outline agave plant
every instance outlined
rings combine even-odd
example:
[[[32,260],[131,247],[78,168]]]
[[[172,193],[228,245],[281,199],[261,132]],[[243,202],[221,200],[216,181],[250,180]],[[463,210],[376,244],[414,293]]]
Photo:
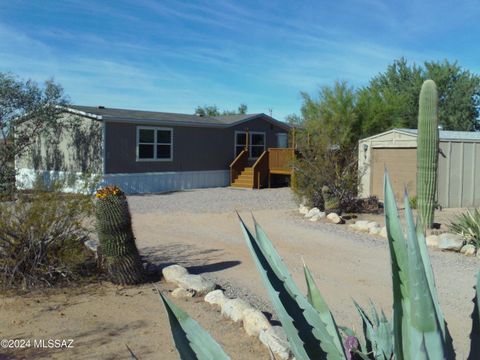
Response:
[[[248,246],[270,298],[286,333],[291,349],[297,360],[349,360],[353,358],[394,360],[421,359],[456,359],[451,337],[439,304],[433,273],[429,259],[423,230],[415,226],[407,194],[405,194],[405,209],[407,224],[407,232],[405,237],[400,221],[390,182],[386,174],[384,183],[385,197],[385,216],[391,260],[393,291],[393,319],[392,324],[372,306],[371,318],[355,303],[362,319],[365,343],[361,344],[352,330],[338,326],[329,308],[314,281],[308,267],[304,266],[305,276],[308,292],[306,296],[298,289],[282,259],[261,227],[254,219],[255,236],[239,216],[240,224]],[[175,343],[182,359],[194,359],[205,360],[229,358],[215,341],[198,324],[161,294],[168,314]],[[480,359],[480,349],[479,276],[477,276],[475,304],[472,316],[471,347],[468,360]]]
[[[449,226],[450,230],[462,236],[469,242],[474,244],[476,248],[480,248],[480,209],[473,209],[473,213],[469,210],[465,213],[458,216],[456,221]]]

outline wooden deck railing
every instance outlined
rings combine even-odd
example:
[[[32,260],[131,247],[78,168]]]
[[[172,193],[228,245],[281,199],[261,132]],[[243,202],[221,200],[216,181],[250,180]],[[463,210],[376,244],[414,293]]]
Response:
[[[247,150],[243,150],[235,159],[230,165],[230,183],[232,184],[248,164],[248,152]]]
[[[265,150],[262,154],[256,161],[253,166],[254,184],[254,188],[258,189],[266,184],[268,180],[269,174],[269,150]]]
[[[282,174],[291,175],[293,171],[294,149],[292,148],[269,148],[269,172],[272,174]]]

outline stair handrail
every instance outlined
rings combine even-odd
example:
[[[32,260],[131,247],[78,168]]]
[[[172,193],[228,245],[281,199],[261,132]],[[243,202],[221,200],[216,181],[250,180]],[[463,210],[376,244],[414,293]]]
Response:
[[[254,188],[256,187],[258,190],[262,185],[262,181],[265,176],[268,176],[269,168],[269,151],[265,150],[256,161],[252,167],[253,168],[254,182]]]
[[[230,183],[231,185],[240,174],[246,166],[248,161],[248,151],[243,149],[230,165]]]

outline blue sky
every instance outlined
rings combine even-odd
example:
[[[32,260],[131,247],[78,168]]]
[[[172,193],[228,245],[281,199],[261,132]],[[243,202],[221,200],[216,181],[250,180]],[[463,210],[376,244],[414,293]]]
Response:
[[[314,94],[320,86],[332,84],[336,80],[345,80],[355,86],[365,85],[371,77],[382,71],[394,60],[403,56],[410,61],[420,63],[426,60],[458,60],[460,65],[476,73],[480,73],[479,19],[480,7],[477,1],[382,1],[378,0],[298,1],[236,1],[216,0],[200,1],[140,0],[94,1],[0,0],[0,71],[7,71],[39,81],[52,77],[63,86],[74,104],[192,113],[197,105],[215,104],[222,109],[234,109],[241,103],[247,104],[251,113],[272,111],[275,118],[282,119],[289,113],[298,113],[301,105],[300,90]]]

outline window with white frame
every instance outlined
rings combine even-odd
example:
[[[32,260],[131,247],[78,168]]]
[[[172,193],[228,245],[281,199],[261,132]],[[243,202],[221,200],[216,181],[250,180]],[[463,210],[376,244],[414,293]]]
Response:
[[[171,161],[173,157],[173,131],[171,128],[151,127],[137,127],[137,161]]]

